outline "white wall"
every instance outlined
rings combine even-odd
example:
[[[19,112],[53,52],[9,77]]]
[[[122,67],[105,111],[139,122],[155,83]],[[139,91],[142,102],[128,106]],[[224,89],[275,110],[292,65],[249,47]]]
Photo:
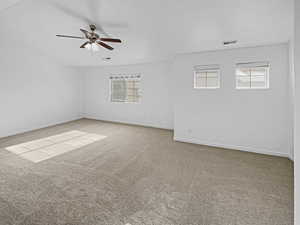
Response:
[[[170,82],[169,77],[170,62],[160,62],[162,63],[157,63],[123,66],[115,66],[88,68],[82,69],[85,79],[84,116],[88,118],[120,122],[171,129],[173,128],[173,106],[171,96],[169,92],[171,83]],[[142,97],[140,103],[111,103],[109,100],[109,76],[112,74],[132,74],[141,73],[142,77],[141,82],[141,93]]]
[[[180,55],[176,58],[173,64],[172,73],[174,81],[174,119],[175,139],[178,140],[203,144],[219,146],[248,151],[259,152],[284,156],[290,156],[292,143],[292,128],[290,123],[291,113],[288,90],[289,86],[288,77],[289,73],[288,54],[288,45],[277,45],[273,46],[228,50],[195,54]],[[270,78],[270,89],[266,90],[235,90],[235,63],[244,62],[251,62],[255,61],[270,61],[271,65]],[[193,89],[193,66],[198,65],[206,65],[209,64],[220,64],[222,69],[221,80],[221,88],[216,90],[201,90]]]
[[[294,139],[295,143],[294,152],[294,160],[295,182],[295,223],[293,224],[297,225],[300,224],[300,192],[299,194],[300,186],[300,4],[299,0],[295,0],[295,36],[294,40],[295,52],[295,71],[296,83],[295,106],[295,132]]]
[[[80,117],[81,96],[80,89],[80,75],[76,74],[73,69],[63,67],[52,61],[48,58],[30,48],[19,46],[15,46],[4,45],[0,47],[0,116],[0,137],[7,136],[59,123],[76,119]]]
[[[291,99],[292,91],[292,83],[289,76],[290,69],[289,62],[289,48],[288,43],[270,46],[238,49],[192,54],[179,55],[171,62],[124,66],[114,66],[87,68],[79,69],[84,75],[84,116],[88,118],[129,123],[150,126],[174,129],[175,139],[195,143],[219,146],[236,149],[292,157],[293,145],[293,131],[292,127],[293,107]],[[270,61],[271,65],[270,80],[270,90],[235,90],[235,62]],[[140,104],[109,103],[109,75],[114,74],[123,74],[142,73],[142,100]],[[217,90],[193,90],[193,65],[217,64],[222,66],[221,88]]]
[[[292,127],[291,132],[292,132],[291,153],[290,152],[291,159],[294,159],[294,133],[295,111],[295,73],[294,58],[295,54],[294,49],[294,39],[293,36],[289,42],[289,70],[288,82],[290,88],[288,90],[289,97],[288,95],[289,101],[290,107],[289,107],[291,111],[290,114],[290,127]]]

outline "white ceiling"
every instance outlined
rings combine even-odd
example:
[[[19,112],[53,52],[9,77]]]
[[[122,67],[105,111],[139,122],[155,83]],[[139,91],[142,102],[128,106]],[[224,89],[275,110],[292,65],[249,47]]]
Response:
[[[22,0],[1,0],[0,5],[0,11],[8,9],[8,8],[13,6],[20,1]]]
[[[225,47],[221,44],[225,40],[238,40],[236,47],[241,47],[286,42],[291,38],[293,27],[293,0],[183,0],[179,1],[171,0],[64,0],[1,0],[0,9],[0,22],[2,33],[1,39],[19,41],[54,58],[67,65],[74,65],[85,66],[89,65],[126,64],[166,60],[178,53],[185,53],[221,49]],[[93,55],[86,50],[78,47],[84,42],[81,40],[56,38],[55,34],[81,35],[79,28],[88,29],[88,24],[92,22],[99,25],[111,36],[122,39],[123,44],[113,44],[115,50],[111,52],[104,49]],[[110,62],[103,61],[102,57],[112,57]]]

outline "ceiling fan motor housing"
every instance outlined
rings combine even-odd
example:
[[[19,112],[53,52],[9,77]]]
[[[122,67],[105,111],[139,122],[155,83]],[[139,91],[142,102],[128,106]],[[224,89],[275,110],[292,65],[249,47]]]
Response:
[[[94,31],[96,30],[96,26],[92,24],[91,23],[90,28],[93,32]]]
[[[94,33],[89,34],[91,35],[90,38],[90,40],[94,42],[98,39],[100,38],[98,34]]]

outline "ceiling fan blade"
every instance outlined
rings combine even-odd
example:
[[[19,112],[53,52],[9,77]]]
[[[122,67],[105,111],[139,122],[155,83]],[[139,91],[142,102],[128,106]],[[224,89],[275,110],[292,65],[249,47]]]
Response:
[[[90,43],[88,42],[86,42],[79,47],[81,48],[85,48],[86,45]]]
[[[80,31],[84,33],[85,37],[88,38],[90,33],[87,31],[83,29],[80,29]]]
[[[95,42],[105,48],[110,49],[108,50],[112,50],[115,49],[110,46],[100,41],[99,42]]]
[[[100,40],[106,42],[110,42],[121,43],[121,40],[120,39],[108,38],[100,38]]]
[[[83,37],[74,36],[64,35],[55,35],[58,37],[68,38],[81,39],[86,39]]]

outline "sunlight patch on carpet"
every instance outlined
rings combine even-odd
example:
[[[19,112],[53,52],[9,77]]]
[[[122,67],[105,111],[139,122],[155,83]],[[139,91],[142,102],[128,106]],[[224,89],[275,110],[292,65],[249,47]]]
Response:
[[[5,148],[10,152],[16,154],[23,158],[31,161],[37,163],[63,154],[80,148],[106,138],[106,136],[75,130],[71,130],[73,131],[66,132],[56,135],[23,143],[7,147]]]

